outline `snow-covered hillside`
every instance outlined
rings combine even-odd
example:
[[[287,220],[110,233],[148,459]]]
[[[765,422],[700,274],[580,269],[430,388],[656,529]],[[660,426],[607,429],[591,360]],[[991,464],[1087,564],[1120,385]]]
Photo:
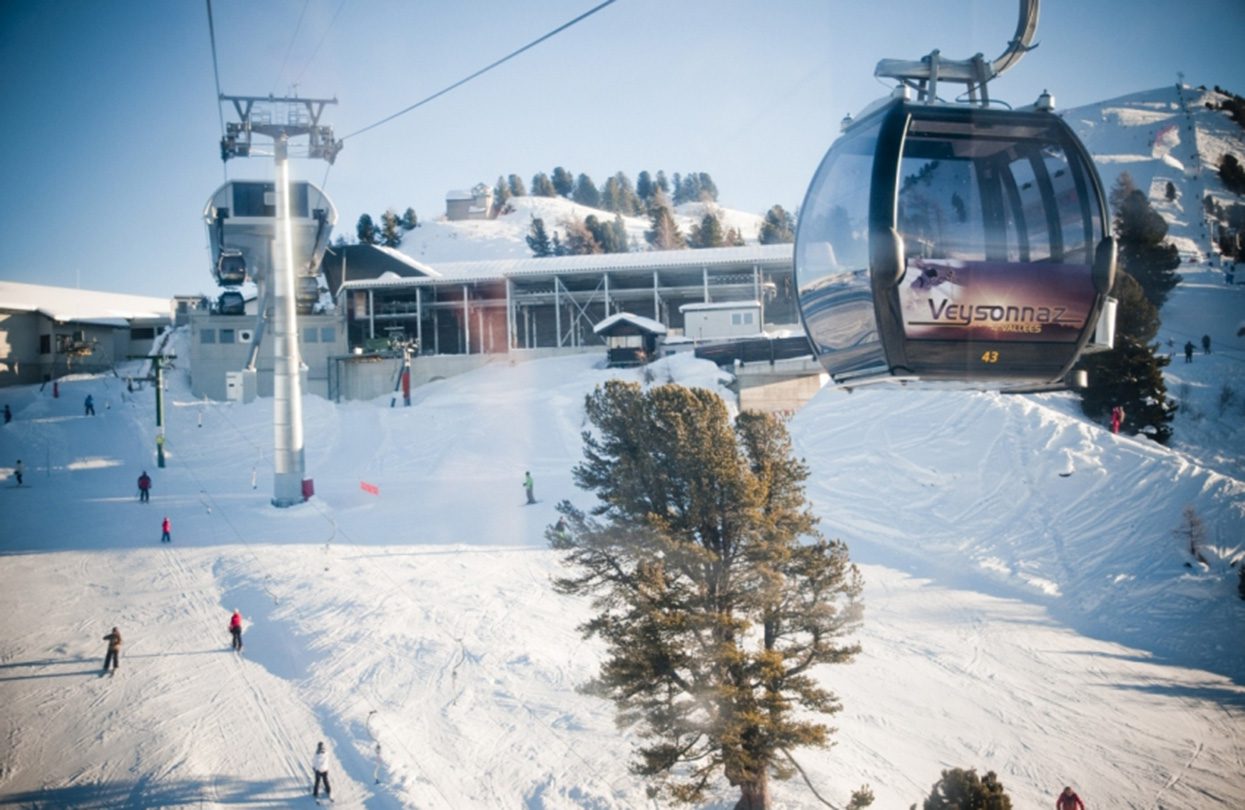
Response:
[[[1136,187],[1148,193],[1150,200],[1171,225],[1171,238],[1186,259],[1200,262],[1210,256],[1209,236],[1203,224],[1203,197],[1209,194],[1226,205],[1234,196],[1226,192],[1218,175],[1218,165],[1226,152],[1245,160],[1245,131],[1218,107],[1226,98],[1221,92],[1182,85],[1171,85],[1061,112],[1094,158],[1106,188],[1111,189],[1122,172],[1129,172]],[[1175,200],[1166,200],[1166,186],[1169,181],[1179,191]]]
[[[603,659],[601,646],[576,632],[590,606],[551,590],[560,563],[542,539],[559,499],[586,502],[569,475],[581,455],[584,395],[609,377],[642,380],[640,371],[602,369],[597,355],[514,363],[502,361],[415,389],[411,408],[305,399],[307,470],[318,495],[292,510],[271,508],[271,401],[235,406],[194,400],[180,359],[168,374],[166,468],[155,467],[155,397],[112,376],[68,378],[58,388],[3,388],[15,418],[0,433],[0,804],[25,807],[284,807],[308,802],[315,742],[327,742],[336,805],[346,808],[654,808],[644,783],[627,770],[635,732],[615,729],[611,705],[577,691]],[[1163,312],[1163,341],[1212,336],[1213,351],[1167,368],[1169,388],[1181,401],[1171,448],[1116,434],[1083,418],[1072,394],[1021,396],[885,387],[822,391],[789,423],[796,446],[813,471],[807,492],[826,534],[846,540],[867,581],[859,660],[817,674],[842,700],[833,750],[796,752],[817,791],[840,806],[866,782],[884,810],[918,803],[946,767],[994,769],[1018,808],[1049,807],[1063,784],[1075,785],[1090,808],[1237,808],[1245,806],[1245,602],[1237,597],[1238,566],[1245,563],[1245,339],[1234,334],[1245,313],[1245,286],[1228,287],[1216,268],[1189,264]],[[430,223],[416,230],[441,260],[527,255],[522,239],[532,214],[556,221],[557,211],[540,206],[490,223]],[[653,366],[655,379],[726,390],[716,366],[683,355]],[[1139,167],[1171,164],[1121,145],[1135,133],[1099,117],[1097,138],[1147,188]],[[822,807],[798,778],[774,787],[779,808]],[[105,635],[115,624],[125,637],[117,676],[100,678]],[[1207,527],[1198,562],[1178,533],[1188,507]],[[244,654],[230,653],[226,622],[235,607],[247,617]],[[137,503],[133,482],[144,468],[156,479],[150,504]],[[1200,246],[1196,211],[1172,233]],[[540,503],[524,507],[522,475],[531,470]],[[736,796],[721,783],[709,808],[731,808]],[[21,458],[27,486],[14,487],[10,467]],[[172,520],[173,543],[160,544],[160,520]],[[1175,177],[1182,198],[1191,198],[1193,177]],[[94,395],[98,416],[81,415],[87,393]]]
[[[442,217],[421,224],[415,229],[405,233],[399,250],[420,261],[435,266],[437,262],[449,262],[473,260],[531,258],[532,254],[525,240],[534,218],[542,219],[551,238],[555,231],[564,239],[566,232],[563,222],[595,216],[602,222],[613,222],[615,214],[575,203],[562,197],[523,196],[511,198],[508,205],[512,210],[492,220],[472,220],[450,221]],[[748,244],[755,244],[764,215],[741,212],[708,203],[684,203],[675,210],[675,217],[682,233],[688,236],[693,225],[698,226],[710,206],[717,214],[725,229],[737,228]],[[644,234],[652,226],[645,217],[622,217],[632,251],[649,249]]]

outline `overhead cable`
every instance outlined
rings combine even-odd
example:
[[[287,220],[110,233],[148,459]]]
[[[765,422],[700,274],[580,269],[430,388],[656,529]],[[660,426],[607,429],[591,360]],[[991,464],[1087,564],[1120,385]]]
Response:
[[[348,0],[342,0],[336,11],[325,28],[324,32],[312,53],[303,67],[293,80],[295,87],[301,81],[302,77],[314,61],[320,49],[327,38],[328,34],[332,31],[334,23],[346,4]]]
[[[292,51],[309,3],[309,0],[304,0],[304,4],[292,35],[281,67],[277,75],[276,82],[279,87],[279,85]],[[276,95],[276,88],[274,88],[273,95]]]
[[[615,2],[615,0],[606,0],[593,8],[479,70],[433,94],[383,119],[343,137],[343,141],[378,127],[420,107],[480,76],[587,18]]]
[[[223,139],[226,130],[221,107],[221,90],[213,20],[211,4],[211,0],[206,0],[207,13],[212,56],[216,95],[215,103],[217,108],[221,134]],[[227,168],[222,164],[222,169],[226,182],[228,179]]]

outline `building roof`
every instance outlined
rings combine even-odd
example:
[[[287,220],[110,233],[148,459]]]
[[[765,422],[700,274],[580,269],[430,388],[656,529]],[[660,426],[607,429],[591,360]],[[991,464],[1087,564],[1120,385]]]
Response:
[[[686,270],[700,268],[717,268],[751,264],[769,266],[790,265],[793,257],[793,244],[778,244],[689,250],[651,251],[536,258],[482,260],[438,263],[435,269],[440,281],[472,282],[500,280],[509,277],[531,275],[535,276],[577,272],[598,273],[622,271]],[[393,279],[349,281],[342,285],[342,289],[428,284],[428,279],[403,278]]]
[[[637,328],[641,331],[653,334],[666,334],[667,328],[658,321],[628,312],[619,312],[604,319],[594,326],[594,333],[598,334],[607,333],[620,324],[628,324]]]
[[[679,308],[680,312],[715,310],[734,310],[744,308],[760,308],[761,304],[755,300],[741,300],[739,301],[732,301],[682,304]]]
[[[63,322],[74,321],[124,326],[130,318],[172,318],[173,306],[171,298],[152,297],[4,281],[0,281],[0,310],[16,312],[39,312],[56,321]]]

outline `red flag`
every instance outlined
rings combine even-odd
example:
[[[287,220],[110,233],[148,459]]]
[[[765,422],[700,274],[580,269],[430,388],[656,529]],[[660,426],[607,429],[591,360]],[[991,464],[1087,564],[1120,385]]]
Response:
[[[379,486],[362,481],[360,483],[360,488],[364,491],[374,495],[379,495]]]

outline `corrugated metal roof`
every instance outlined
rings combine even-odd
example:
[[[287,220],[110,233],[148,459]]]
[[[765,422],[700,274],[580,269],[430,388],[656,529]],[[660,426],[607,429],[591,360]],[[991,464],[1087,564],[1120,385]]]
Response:
[[[793,244],[785,244],[670,251],[654,251],[516,259],[500,259],[437,263],[435,270],[440,276],[440,280],[464,283],[502,280],[509,277],[628,271],[681,270],[755,264],[769,266],[792,263]],[[416,286],[434,281],[430,279],[353,280],[345,283],[343,289],[379,287]]]

